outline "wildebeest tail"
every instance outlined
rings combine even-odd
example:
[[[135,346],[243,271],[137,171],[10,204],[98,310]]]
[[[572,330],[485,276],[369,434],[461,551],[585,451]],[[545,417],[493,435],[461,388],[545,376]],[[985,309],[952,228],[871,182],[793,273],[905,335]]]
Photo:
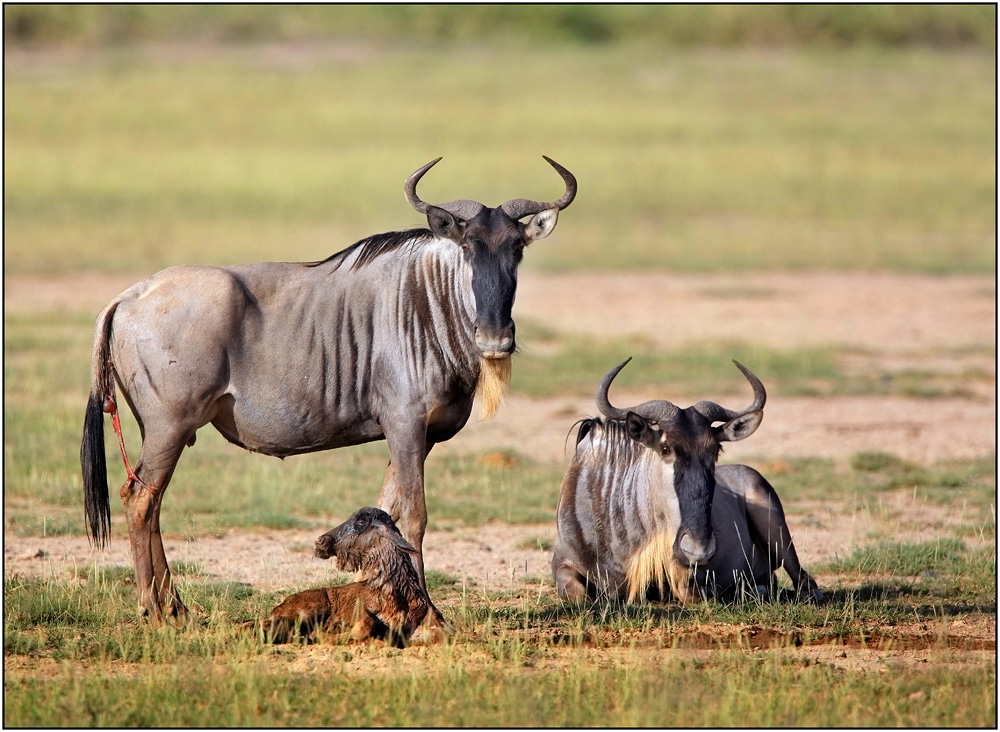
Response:
[[[110,527],[110,505],[105,452],[103,398],[91,392],[85,413],[83,435],[80,454],[84,489],[84,502],[91,535],[99,549],[107,543]]]
[[[110,506],[105,449],[104,426],[104,404],[111,391],[110,340],[111,320],[118,301],[116,300],[99,315],[95,328],[92,364],[92,387],[85,413],[80,456],[83,481],[85,511],[91,535],[98,548],[103,548],[108,542],[110,531]]]

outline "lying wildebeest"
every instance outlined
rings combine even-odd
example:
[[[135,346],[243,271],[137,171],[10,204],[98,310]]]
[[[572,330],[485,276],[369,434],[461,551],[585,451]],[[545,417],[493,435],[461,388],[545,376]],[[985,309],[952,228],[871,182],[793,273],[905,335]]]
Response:
[[[387,439],[390,458],[378,504],[398,521],[402,533],[416,550],[413,562],[423,587],[422,541],[427,521],[424,493],[424,461],[434,444],[452,438],[466,423],[478,388],[488,414],[495,410],[515,347],[515,327],[511,317],[518,268],[525,246],[552,233],[559,212],[573,201],[578,185],[569,171],[546,157],[565,182],[565,194],[554,203],[514,199],[494,209],[466,199],[432,206],[416,196],[417,182],[437,160],[420,168],[405,181],[404,194],[413,208],[426,215],[429,227],[371,236],[320,262],[247,264],[221,267],[182,266],[166,269],[121,293],[98,316],[95,327],[91,395],[86,409],[81,453],[86,511],[92,536],[100,548],[107,541],[110,517],[102,411],[117,419],[116,382],[141,428],[143,442],[136,465],[121,489],[134,563],[141,612],[161,622],[164,612],[182,619],[187,613],[173,584],[161,541],[159,517],[162,498],[184,447],[194,444],[196,430],[210,423],[231,442],[252,451],[281,457]]]
[[[648,597],[674,597],[683,603],[698,597],[732,598],[743,592],[770,597],[775,587],[775,570],[784,566],[799,596],[819,602],[824,598],[812,577],[801,568],[778,496],[770,484],[756,471],[744,465],[716,465],[722,442],[741,440],[752,434],[761,423],[766,396],[762,383],[747,368],[735,363],[753,387],[754,402],[744,410],[733,411],[705,400],[683,410],[666,401],[649,401],[629,409],[614,408],[608,400],[608,388],[628,359],[603,377],[595,399],[603,417],[584,420],[578,429],[576,450],[562,483],[557,512],[558,538],[552,565],[559,596],[576,603],[599,596],[631,601]]]
[[[302,591],[291,595],[276,607],[264,621],[252,621],[250,625],[262,629],[267,639],[275,643],[288,642],[297,632],[304,637],[315,637],[320,630],[328,641],[380,639],[397,646],[404,646],[426,615],[430,605],[410,558],[418,553],[402,535],[388,514],[378,508],[366,507],[358,511],[338,527],[324,534],[316,541],[315,555],[323,560],[335,555],[340,569],[360,573],[356,581],[346,585]]]

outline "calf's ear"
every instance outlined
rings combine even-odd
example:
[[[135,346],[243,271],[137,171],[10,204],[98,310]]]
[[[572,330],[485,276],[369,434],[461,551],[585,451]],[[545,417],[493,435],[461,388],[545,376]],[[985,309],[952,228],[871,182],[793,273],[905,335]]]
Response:
[[[557,222],[559,209],[549,209],[534,215],[524,228],[526,238],[529,243],[536,240],[544,238],[550,234],[555,227]]]
[[[726,441],[738,441],[750,436],[758,428],[762,421],[763,417],[763,411],[754,411],[737,417],[730,421],[716,428],[717,439],[721,442]]]
[[[626,428],[630,438],[651,449],[655,449],[658,442],[658,435],[646,419],[633,412],[629,411],[626,416]]]
[[[456,243],[460,243],[465,230],[465,221],[454,216],[449,212],[444,209],[434,206],[428,206],[427,215],[428,225],[433,234],[439,237],[449,239]]]
[[[383,531],[388,538],[401,550],[408,554],[415,556],[420,556],[419,552],[408,542],[398,530],[394,531],[387,528],[383,527]]]

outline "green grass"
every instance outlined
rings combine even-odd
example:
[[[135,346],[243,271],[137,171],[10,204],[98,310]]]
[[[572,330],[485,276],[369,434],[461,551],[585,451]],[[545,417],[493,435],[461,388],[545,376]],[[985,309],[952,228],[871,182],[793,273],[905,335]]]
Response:
[[[709,342],[701,346],[687,346],[677,349],[665,349],[644,338],[596,338],[557,334],[529,322],[518,329],[524,345],[516,360],[510,389],[537,397],[565,395],[592,395],[600,379],[613,367],[628,357],[633,359],[614,381],[617,389],[642,389],[661,398],[670,399],[693,395],[699,398],[715,393],[750,393],[747,381],[731,361],[739,360],[766,381],[769,394],[816,395],[841,390],[847,379],[838,364],[836,352],[830,348],[809,348],[778,350],[742,342]]]
[[[611,672],[580,664],[565,675],[500,668],[469,671],[443,664],[407,678],[378,676],[361,684],[344,673],[288,674],[254,662],[220,668],[206,663],[182,670],[155,668],[126,683],[112,677],[81,678],[68,669],[42,684],[15,674],[5,675],[5,722],[12,726],[56,726],[69,717],[82,725],[123,727],[284,726],[449,726],[472,727],[603,726],[609,719],[622,726],[682,727],[687,726],[988,726],[995,711],[995,669],[987,665],[972,674],[953,669],[890,669],[890,673],[845,676],[831,665],[733,653],[708,666],[665,657],[643,669],[626,662]]]
[[[828,568],[832,571],[844,573],[915,575],[945,571],[966,554],[966,549],[962,541],[954,540],[909,544],[886,542],[877,545],[856,550],[851,556],[832,563]]]
[[[985,510],[991,505],[995,505],[996,493],[996,456],[985,456],[977,459],[940,461],[929,467],[915,464],[881,452],[867,452],[855,455],[851,462],[860,490],[885,491],[899,489],[913,490],[914,498],[925,499],[944,505],[957,505],[960,501],[974,508]]]
[[[296,63],[280,63],[259,50],[216,47],[188,59],[181,51],[159,55],[128,48],[94,53],[85,63],[53,56],[43,62],[15,61],[5,66],[5,274],[98,271],[151,272],[170,264],[319,259],[372,232],[417,226],[422,220],[401,199],[402,178],[431,158],[446,156],[420,190],[429,201],[469,196],[493,205],[518,196],[546,199],[558,195],[561,183],[539,156],[546,152],[577,173],[581,191],[553,237],[531,248],[525,267],[546,269],[656,269],[712,271],[831,269],[985,273],[995,271],[995,68],[992,53],[930,50],[674,50],[644,46],[514,48],[487,45],[436,50],[419,47],[359,48],[341,55],[306,54]]]
[[[450,578],[434,576],[434,592],[455,630],[448,644],[397,651],[379,646],[267,647],[235,626],[264,613],[282,594],[257,592],[249,586],[182,576],[180,589],[201,618],[188,630],[155,629],[134,619],[134,589],[119,572],[89,574],[86,582],[9,578],[5,580],[5,725],[53,725],[66,718],[94,725],[207,726],[225,725],[578,726],[887,725],[980,726],[995,716],[995,667],[989,659],[970,656],[944,664],[898,664],[890,656],[882,669],[847,672],[835,665],[794,651],[800,645],[888,648],[917,641],[928,655],[947,652],[951,619],[981,619],[995,613],[995,552],[971,551],[956,541],[934,544],[870,546],[830,570],[847,575],[828,590],[827,606],[775,603],[614,606],[571,609],[560,605],[550,589],[468,594]],[[698,654],[671,652],[676,648],[716,649]],[[33,668],[50,668],[43,684]],[[771,640],[753,646],[755,633]]]
[[[886,601],[893,594],[909,601],[932,598],[948,598],[934,601],[954,607],[958,606],[987,608],[995,604],[996,568],[995,549],[970,551],[962,541],[953,538],[927,542],[900,542],[889,540],[858,548],[849,556],[835,560],[822,567],[817,567],[817,571],[841,574],[856,581],[869,580],[868,591],[874,595],[874,599]],[[891,603],[886,603],[886,611],[891,617]],[[890,579],[887,587],[886,578]]]
[[[773,485],[784,501],[821,500],[834,496],[853,499],[853,508],[869,510],[878,507],[880,494],[903,490],[911,494],[914,502],[928,501],[934,504],[968,510],[976,521],[987,522],[996,503],[996,459],[993,455],[964,460],[942,460],[930,465],[921,466],[886,453],[857,453],[846,466],[824,458],[740,459],[759,470]],[[724,455],[719,462],[730,462]]]
[[[972,398],[971,383],[991,383],[995,377],[991,371],[970,368],[960,374],[919,370],[893,371],[870,366],[859,368],[849,363],[860,355],[873,355],[841,347],[770,348],[747,341],[707,340],[700,345],[687,344],[679,348],[667,348],[641,336],[597,338],[556,332],[531,320],[518,323],[518,337],[523,345],[516,358],[511,385],[512,390],[540,397],[593,394],[598,382],[609,370],[628,357],[633,359],[615,380],[615,388],[640,389],[657,398],[678,399],[685,396],[700,399],[713,394],[750,394],[747,382],[731,361],[738,360],[764,380],[769,396],[899,396],[925,398]]]

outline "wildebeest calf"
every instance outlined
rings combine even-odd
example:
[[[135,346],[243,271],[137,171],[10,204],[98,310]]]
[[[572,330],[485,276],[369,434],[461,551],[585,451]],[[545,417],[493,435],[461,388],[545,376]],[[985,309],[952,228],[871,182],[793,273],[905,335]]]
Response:
[[[754,402],[744,410],[731,410],[705,400],[683,410],[664,400],[649,401],[627,409],[614,408],[607,399],[609,385],[627,361],[610,371],[597,391],[597,405],[605,419],[585,419],[579,428],[575,453],[562,484],[557,513],[558,539],[551,565],[560,597],[573,603],[600,595],[630,601],[650,596],[673,597],[682,602],[702,597],[734,598],[744,593],[769,598],[776,588],[774,574],[780,566],[788,572],[798,596],[817,602],[824,598],[812,577],[800,565],[778,496],[766,479],[747,465],[716,465],[722,442],[744,439],[754,432],[762,420],[766,393],[759,379],[737,362],[754,391]]]
[[[379,639],[403,647],[428,612],[429,602],[410,558],[416,551],[404,538],[388,514],[378,508],[368,507],[359,510],[340,526],[320,536],[315,545],[315,555],[323,559],[335,556],[341,570],[360,572],[358,580],[347,585],[307,590],[293,594],[273,609],[268,618],[262,621],[252,621],[251,625],[263,629],[266,638],[275,643],[287,642],[298,633],[314,640],[320,632],[330,641]]]

